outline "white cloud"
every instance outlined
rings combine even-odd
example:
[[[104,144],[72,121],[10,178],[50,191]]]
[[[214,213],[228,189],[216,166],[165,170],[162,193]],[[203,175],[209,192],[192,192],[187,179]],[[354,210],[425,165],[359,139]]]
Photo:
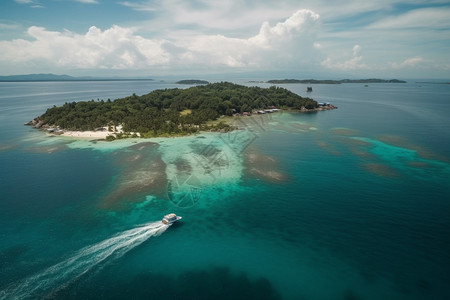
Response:
[[[352,50],[353,54],[353,57],[358,57],[361,50],[361,47],[359,45],[355,45]]]
[[[138,11],[151,13],[151,18],[143,23],[141,27],[148,28],[159,28],[166,33],[165,29],[170,28],[170,34],[175,36],[177,28],[178,30],[189,28],[201,34],[222,34],[237,37],[243,37],[248,36],[253,32],[259,28],[264,21],[278,21],[285,18],[298,8],[298,5],[280,6],[274,6],[271,2],[251,0],[243,1],[201,0],[192,1],[180,0],[151,0],[147,1],[130,1],[120,2],[120,4]]]
[[[329,57],[325,59],[325,60],[321,62],[321,65],[327,68],[331,69],[347,71],[352,70],[362,70],[370,68],[363,62],[362,63],[363,58],[361,54],[360,55],[361,49],[362,48],[358,45],[354,45],[352,49],[352,56],[350,59],[343,61],[334,61]]]
[[[371,29],[384,29],[388,30],[399,29],[415,29],[420,28],[433,29],[448,29],[450,26],[450,8],[441,7],[443,8],[425,8],[413,10],[396,16],[390,16],[382,19],[374,23],[367,28]]]
[[[135,10],[140,11],[153,11],[157,10],[155,6],[156,5],[147,5],[147,4],[125,1],[124,2],[120,2],[118,3],[124,6],[129,7]]]
[[[20,27],[16,24],[8,24],[0,23],[0,29],[3,30],[11,30],[19,28]]]
[[[69,31],[61,32],[49,31],[44,28],[32,26],[28,30],[28,35],[34,39],[30,41],[20,39],[9,42],[1,41],[0,46],[4,52],[0,60],[20,64],[44,63],[54,67],[122,69],[127,68],[138,68],[142,65],[147,66],[167,64],[167,56],[161,48],[162,42],[157,40],[147,40],[137,35],[130,29],[114,26],[109,29],[102,31],[94,26],[84,35],[75,34]]]
[[[0,41],[0,47],[3,53],[0,59],[4,63],[26,64],[35,63],[46,63],[59,67],[91,69],[97,68],[108,69],[143,69],[153,67],[185,68],[194,67],[218,67],[239,68],[243,67],[250,68],[284,66],[299,66],[305,56],[309,61],[313,58],[312,53],[316,50],[314,38],[317,28],[319,15],[309,10],[299,10],[287,19],[272,26],[267,21],[262,25],[258,34],[248,38],[234,38],[221,35],[202,35],[179,37],[173,40],[163,39],[148,39],[136,34],[136,28],[126,28],[115,25],[108,29],[103,31],[93,25],[86,34],[81,35],[68,31],[60,32],[47,30],[41,27],[31,26],[27,32],[31,40],[18,39],[11,41]]]
[[[399,13],[399,7],[419,7],[417,0],[396,0],[359,1],[343,0],[302,0],[301,5],[312,9],[298,9],[299,0],[265,1],[256,0],[236,1],[210,0],[154,0],[130,1],[122,0],[123,9],[140,11],[140,16],[148,14],[147,20],[129,21],[101,30],[94,26],[87,32],[51,31],[41,27],[30,27],[23,39],[0,41],[0,70],[16,70],[21,66],[55,66],[61,69],[113,69],[142,70],[155,69],[192,71],[205,69],[220,72],[236,70],[298,70],[305,73],[313,72],[348,71],[354,73],[359,70],[376,73],[390,69],[407,72],[426,68],[448,66],[448,54],[450,50],[447,37],[450,30],[449,5],[438,8],[422,8]],[[36,4],[38,0],[15,0],[29,6]],[[95,4],[100,0],[69,0]],[[4,37],[18,36],[18,32],[14,34],[3,33]],[[444,0],[431,1],[442,4]]]
[[[43,7],[40,3],[39,5],[39,1],[31,0],[14,0],[16,3],[21,4],[27,5],[32,8],[43,8],[44,6]]]
[[[401,13],[399,7],[405,6],[414,7],[424,3],[416,0],[386,0],[368,1],[340,0],[336,1],[322,0],[302,0],[301,5],[312,9],[298,11],[292,15],[292,7],[298,7],[298,0],[266,1],[249,0],[245,1],[199,0],[194,1],[172,0],[158,1],[159,0],[127,2],[127,6],[140,11],[148,11],[152,18],[142,25],[143,34],[149,27],[152,35],[159,35],[174,42],[179,47],[184,49],[185,60],[194,64],[196,57],[203,53],[204,61],[210,61],[221,65],[249,67],[266,67],[273,66],[294,68],[301,66],[303,71],[307,67],[315,72],[321,67],[328,71],[348,71],[361,70],[377,72],[392,67],[392,61],[402,61],[406,57],[426,57],[428,53],[436,51],[435,60],[444,59],[437,52],[441,51],[444,32],[440,30],[433,30],[440,24],[449,27],[450,18],[445,19],[447,12],[438,13],[436,8],[419,9]],[[405,31],[413,22],[426,26],[427,22],[433,25],[425,33],[416,27],[411,30]],[[215,56],[202,46],[206,44],[205,48],[219,48]],[[301,11],[313,11],[318,16],[305,16]],[[445,0],[430,0],[436,4],[443,4]],[[351,48],[356,44],[360,45],[359,50]],[[234,60],[224,59],[231,56]]]
[[[308,10],[299,10],[289,18],[272,26],[267,22],[263,23],[257,35],[247,38],[234,38],[221,35],[205,35],[189,36],[185,38],[181,37],[175,42],[182,50],[183,54],[177,57],[183,59],[185,63],[216,66],[241,67],[252,68],[284,67],[288,66],[292,68],[300,65],[305,56],[310,60],[314,59],[314,37],[317,29],[316,27],[319,17],[316,13]]]
[[[96,4],[100,3],[96,0],[74,0],[74,1],[82,3],[91,4]]]
[[[400,63],[392,63],[392,67],[396,69],[400,69],[410,67],[414,67],[423,62],[426,62],[426,60],[421,57],[412,57],[414,58],[410,58],[406,59]]]
[[[270,27],[269,22],[264,22],[262,26],[258,35],[249,39],[249,41],[258,45],[265,47],[272,47],[274,43],[281,42],[292,38],[295,34],[297,34],[301,32],[306,33],[314,26],[319,18],[319,15],[309,10],[299,10],[290,17],[286,21],[277,23],[274,27]]]

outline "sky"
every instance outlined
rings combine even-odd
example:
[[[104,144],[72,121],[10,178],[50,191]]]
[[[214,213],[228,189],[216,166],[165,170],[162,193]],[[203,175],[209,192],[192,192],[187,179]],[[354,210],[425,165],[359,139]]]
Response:
[[[272,73],[278,77],[331,79],[352,78],[450,78],[450,0],[277,0],[140,0],[136,1],[108,0],[1,0],[0,5],[0,75],[43,73],[66,74],[76,76],[153,76],[221,74],[251,74],[265,76]]]

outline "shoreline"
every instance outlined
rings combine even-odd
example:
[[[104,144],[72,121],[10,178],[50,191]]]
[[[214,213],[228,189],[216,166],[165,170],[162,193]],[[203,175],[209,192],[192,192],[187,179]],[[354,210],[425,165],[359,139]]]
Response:
[[[57,127],[55,128],[51,127],[47,124],[42,124],[37,118],[33,120],[24,124],[40,130],[53,137],[57,137],[59,136],[77,139],[92,140],[101,140],[108,141],[108,137],[112,137],[112,141],[118,139],[123,139],[130,138],[132,134],[135,137],[141,138],[139,133],[123,133],[120,126],[118,126],[118,130],[109,132],[107,127],[102,127],[103,130],[90,130],[84,131],[68,130]],[[236,118],[253,118],[254,116],[258,116],[275,113],[284,112],[296,112],[305,113],[314,112],[337,109],[337,107],[329,103],[322,104],[321,102],[320,106],[312,109],[307,109],[303,107],[300,109],[278,109],[275,111],[260,110],[249,113],[236,114],[232,116],[222,116],[215,120],[210,121],[206,124],[216,124],[223,122],[230,126],[234,125]],[[201,134],[205,132],[212,132],[211,130],[209,131],[201,131],[185,135],[177,135],[177,134],[166,136],[158,136],[152,138],[165,137],[174,137],[187,136]],[[119,134],[124,134],[127,136],[120,138],[116,137]],[[233,128],[230,130],[236,130],[240,128]],[[217,130],[217,132],[222,132],[222,130]]]
[[[106,140],[107,136],[111,135],[115,134],[114,133],[106,131],[64,131],[64,129],[62,134],[55,134],[50,132],[49,134],[53,136],[58,136],[74,138],[87,139],[91,140],[95,139],[99,139]]]

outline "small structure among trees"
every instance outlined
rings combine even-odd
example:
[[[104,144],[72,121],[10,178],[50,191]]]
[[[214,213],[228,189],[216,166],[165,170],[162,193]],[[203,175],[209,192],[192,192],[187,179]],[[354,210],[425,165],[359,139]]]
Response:
[[[42,123],[68,130],[94,130],[98,128],[122,125],[124,132],[136,132],[142,137],[148,137],[166,135],[180,135],[194,133],[208,128],[206,122],[217,119],[221,115],[231,116],[235,113],[241,113],[273,107],[295,109],[299,110],[303,107],[307,109],[313,109],[318,107],[318,103],[312,99],[302,97],[284,88],[273,86],[269,88],[249,87],[226,82],[197,86],[186,89],[173,89],[155,90],[150,93],[140,96],[134,94],[130,96],[112,101],[95,100],[87,101],[66,103],[62,106],[49,108],[38,120]]]

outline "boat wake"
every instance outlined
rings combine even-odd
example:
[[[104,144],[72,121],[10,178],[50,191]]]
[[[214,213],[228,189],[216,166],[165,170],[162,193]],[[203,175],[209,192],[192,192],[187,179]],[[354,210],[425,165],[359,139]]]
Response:
[[[120,233],[110,238],[95,244],[83,248],[67,259],[19,282],[0,292],[0,299],[15,299],[52,297],[52,294],[62,289],[98,265],[103,262],[109,262],[122,256],[151,237],[161,235],[170,225],[163,224],[161,221],[156,221]]]

